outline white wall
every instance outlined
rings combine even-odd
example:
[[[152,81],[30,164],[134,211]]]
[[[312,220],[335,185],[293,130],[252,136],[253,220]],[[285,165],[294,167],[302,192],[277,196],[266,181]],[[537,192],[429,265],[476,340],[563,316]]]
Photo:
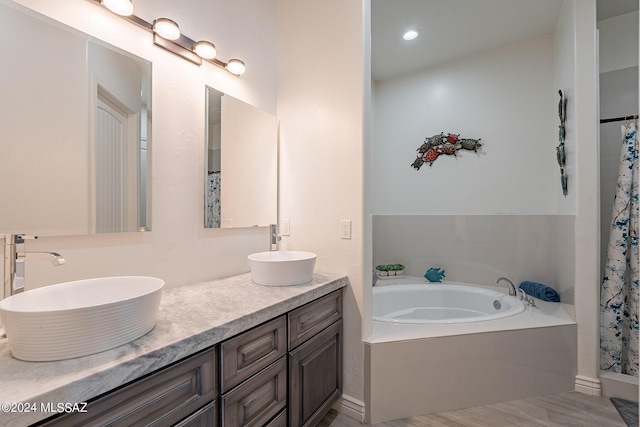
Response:
[[[376,83],[375,102],[372,208],[374,214],[549,214],[555,212],[555,194],[560,191],[559,178],[552,172],[557,169],[554,148],[557,143],[557,90],[554,85],[553,37],[549,35],[462,58],[411,74]],[[426,163],[418,172],[410,166],[416,157],[416,149],[423,143],[424,139],[440,132],[458,134],[467,138],[482,138],[483,148],[479,154],[459,149],[457,157],[441,155],[430,168]]]
[[[3,158],[0,170],[1,193],[0,204],[0,232],[14,232],[33,233],[36,227],[54,229],[69,233],[82,233],[88,231],[88,176],[87,160],[89,155],[88,132],[89,119],[88,102],[88,84],[77,83],[87,81],[86,57],[86,42],[75,35],[55,27],[42,25],[41,21],[3,4],[0,19],[0,51],[5,63],[0,84],[3,101],[0,105],[0,152]],[[48,79],[41,78],[43,67],[47,72]],[[57,166],[67,163],[74,166],[62,169]],[[36,204],[33,197],[34,192],[41,194]],[[25,52],[36,53],[32,57]]]
[[[638,63],[638,51],[639,47],[638,30],[638,11],[629,13],[604,20],[598,21],[597,26],[599,33],[599,69],[600,73],[636,66]]]
[[[27,288],[69,280],[108,275],[151,275],[161,277],[170,287],[238,274],[249,270],[246,257],[250,253],[268,249],[268,230],[264,228],[254,229],[204,230],[205,84],[273,113],[275,109],[276,63],[275,0],[251,1],[194,0],[180,3],[155,0],[136,0],[134,7],[147,15],[145,20],[163,16],[177,20],[187,37],[209,39],[218,46],[221,59],[239,57],[247,63],[247,72],[240,79],[210,64],[197,66],[153,45],[151,34],[114,15],[95,2],[83,0],[21,0],[20,3],[152,62],[153,141],[151,149],[153,230],[149,232],[69,237],[46,237],[27,243],[27,250],[52,250],[60,252],[67,260],[64,266],[53,268],[47,263],[34,262],[27,265]],[[41,58],[36,58],[35,68],[46,74],[49,64]]]
[[[599,205],[598,154],[597,77],[596,35],[595,28],[595,0],[575,0],[575,100],[576,178],[575,274],[576,287],[575,298],[576,320],[578,324],[578,374],[576,378],[576,390],[593,394],[601,393],[598,378],[599,330]]]
[[[576,71],[575,60],[575,44],[576,40],[575,27],[575,2],[571,0],[565,0],[558,19],[554,36],[554,87],[563,91],[564,98],[567,100],[565,130],[565,138],[566,172],[568,180],[568,196],[563,196],[562,192],[555,191],[555,211],[559,214],[576,214],[576,178],[577,174],[576,151],[576,104],[575,75]],[[556,164],[553,169],[553,178],[555,187],[560,189],[560,167]],[[553,123],[557,126],[561,123],[556,112]],[[560,142],[556,133],[554,141],[555,146]],[[556,105],[559,101],[560,97],[556,93],[555,98]]]
[[[373,217],[373,264],[402,263],[407,267],[404,274],[421,278],[429,267],[436,267],[445,270],[445,280],[472,284],[493,285],[500,276],[508,277],[517,286],[523,281],[528,280],[546,284],[558,291],[563,303],[570,304],[574,302],[573,258],[574,252],[573,245],[574,217],[570,215],[383,215]]]
[[[281,246],[287,249],[308,250],[318,254],[316,270],[348,274],[352,286],[346,292],[345,303],[344,394],[361,403],[363,399],[363,345],[361,341],[361,318],[364,306],[363,273],[363,114],[364,87],[363,66],[363,5],[359,0],[331,0],[320,2],[308,0],[278,0],[278,102],[277,115],[281,122],[280,219],[290,219],[291,236],[282,238]],[[351,240],[340,239],[340,220],[352,220]]]

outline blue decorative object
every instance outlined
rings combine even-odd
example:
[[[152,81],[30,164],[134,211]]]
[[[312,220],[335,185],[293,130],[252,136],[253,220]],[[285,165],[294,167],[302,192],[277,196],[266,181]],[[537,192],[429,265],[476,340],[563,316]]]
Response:
[[[443,277],[445,277],[445,271],[438,268],[432,267],[427,270],[424,276],[428,281],[440,283],[441,282]]]
[[[544,301],[555,302],[559,302],[560,298],[559,294],[552,288],[548,286],[536,282],[528,281],[523,281],[519,286],[525,293],[539,299]]]

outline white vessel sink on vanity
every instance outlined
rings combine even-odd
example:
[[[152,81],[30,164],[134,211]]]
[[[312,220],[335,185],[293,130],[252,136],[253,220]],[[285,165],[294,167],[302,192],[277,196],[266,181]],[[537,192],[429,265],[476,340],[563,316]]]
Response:
[[[17,294],[0,301],[0,317],[4,326],[13,357],[26,361],[53,361],[80,357],[108,350],[132,341],[149,332],[155,325],[164,281],[158,278],[141,276],[123,276],[89,279],[62,283],[31,290]]]
[[[268,286],[289,286],[298,285],[310,282],[313,278],[313,274],[316,258],[316,254],[310,252],[296,251],[271,251],[267,252],[261,252],[252,254],[248,256],[249,263],[252,275],[252,279],[255,283]]]

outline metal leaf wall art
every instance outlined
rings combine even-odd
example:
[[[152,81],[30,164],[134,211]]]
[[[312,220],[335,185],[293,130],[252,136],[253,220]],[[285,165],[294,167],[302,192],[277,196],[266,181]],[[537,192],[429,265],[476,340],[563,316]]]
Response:
[[[566,163],[565,144],[566,130],[565,126],[567,106],[567,100],[564,96],[561,90],[558,91],[560,98],[558,105],[558,113],[560,121],[559,130],[559,144],[556,148],[556,155],[560,170],[561,186],[563,194],[566,197],[568,193],[568,178],[566,172]]]

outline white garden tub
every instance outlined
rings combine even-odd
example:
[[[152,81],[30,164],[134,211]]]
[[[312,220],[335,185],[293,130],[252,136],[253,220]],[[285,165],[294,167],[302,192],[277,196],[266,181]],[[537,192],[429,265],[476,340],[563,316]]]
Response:
[[[498,319],[515,315],[525,311],[524,303],[516,298],[494,290],[471,286],[454,284],[406,284],[380,287],[373,287],[373,320],[382,322],[395,323],[425,324],[436,323],[458,323],[477,322]]]

